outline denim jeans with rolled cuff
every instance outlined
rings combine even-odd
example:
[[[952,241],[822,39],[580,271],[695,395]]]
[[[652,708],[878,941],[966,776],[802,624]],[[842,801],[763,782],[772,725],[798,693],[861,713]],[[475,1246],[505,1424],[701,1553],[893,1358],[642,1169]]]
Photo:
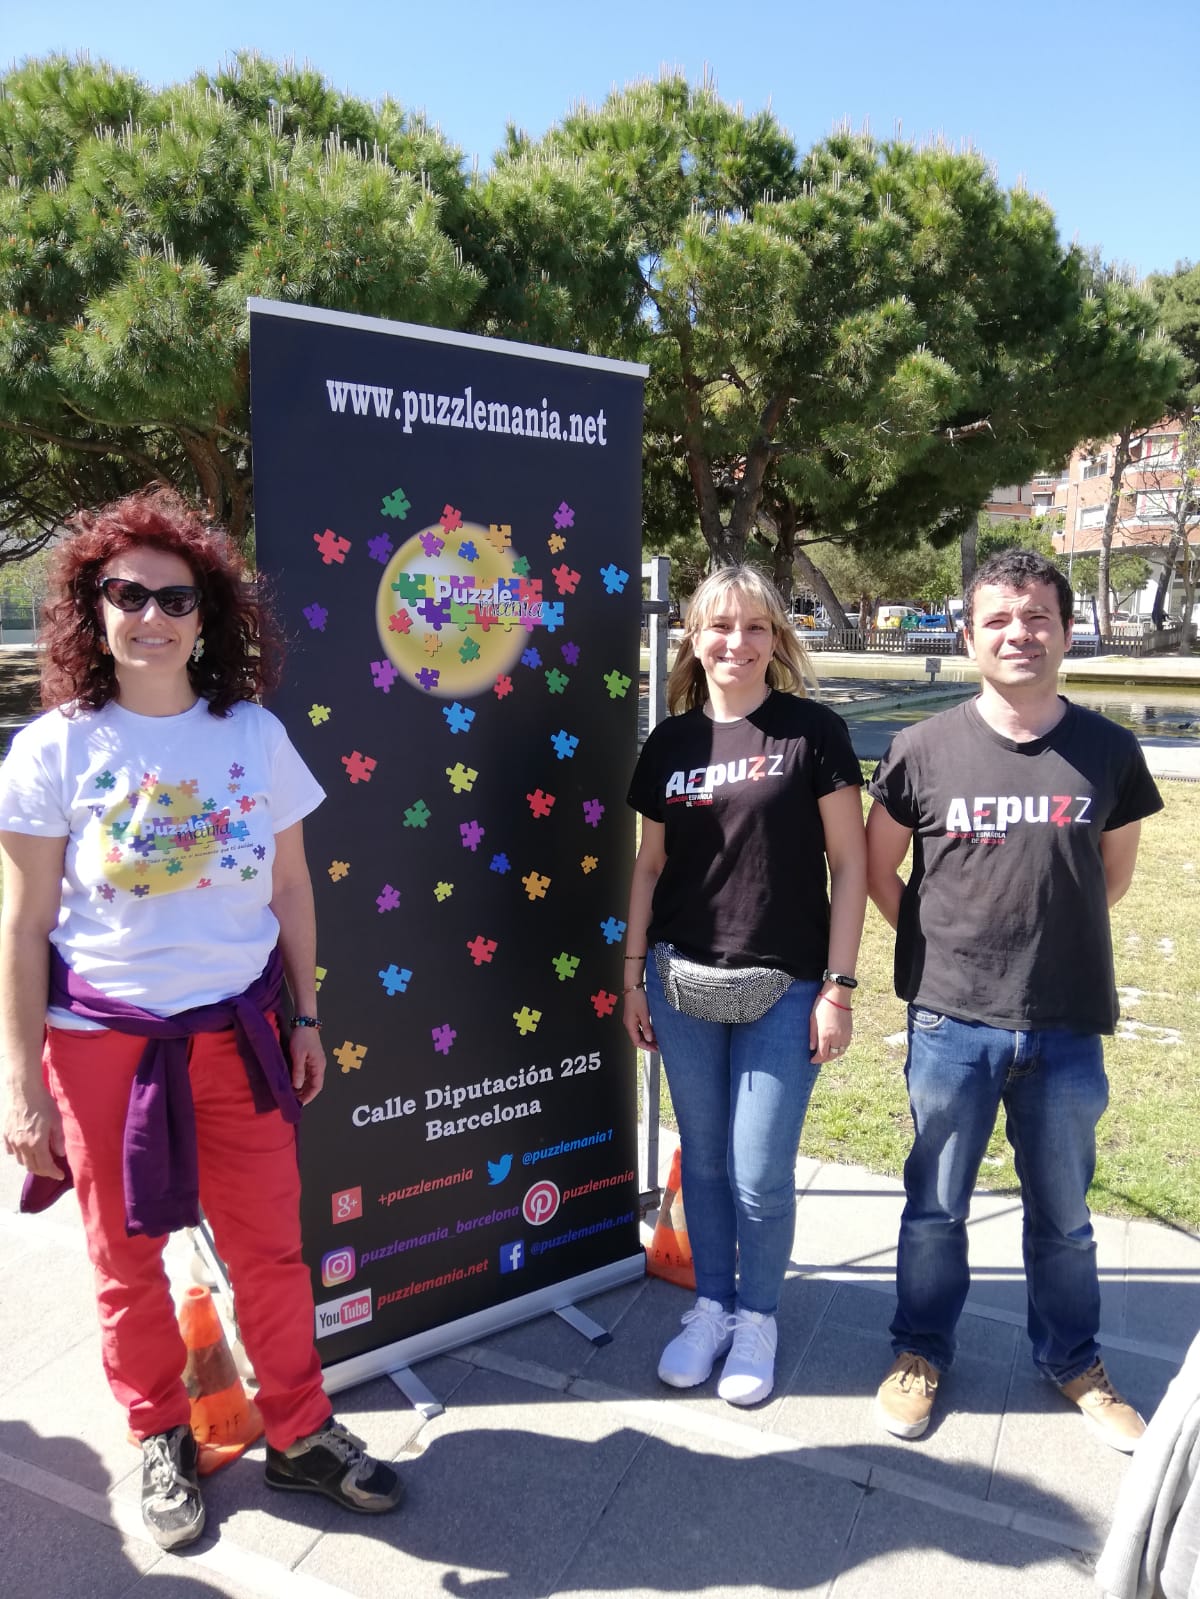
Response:
[[[652,953],[646,964],[647,997],[680,1132],[683,1200],[699,1296],[763,1314],[775,1314],[793,1245],[795,1222],[795,1163],[804,1117],[819,1068],[811,1062],[809,1017],[821,984],[799,980],[756,1022],[733,1024],[707,1022],[680,1013],[665,999]]]
[[[891,1327],[894,1352],[920,1354],[941,1372],[949,1369],[955,1353],[955,1329],[969,1290],[967,1218],[978,1171],[1001,1105],[1020,1183],[1024,1209],[1023,1248],[1027,1295],[1027,1323],[1035,1363],[1048,1378],[1061,1384],[1084,1372],[1099,1356],[1100,1293],[1087,1194],[1095,1166],[1095,1129],[1109,1099],[1100,1037],[1067,1031],[1013,1031],[961,1020],[909,1006],[906,1076],[916,1136],[904,1170],[906,1201],[899,1234],[896,1315]]]

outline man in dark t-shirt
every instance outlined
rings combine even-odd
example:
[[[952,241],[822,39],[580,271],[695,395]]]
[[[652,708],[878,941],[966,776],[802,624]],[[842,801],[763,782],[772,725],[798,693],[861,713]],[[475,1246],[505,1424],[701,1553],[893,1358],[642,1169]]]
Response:
[[[1029,1331],[1035,1362],[1110,1446],[1129,1452],[1145,1428],[1140,1415],[1110,1386],[1097,1345],[1100,1297],[1087,1195],[1095,1164],[1095,1128],[1108,1100],[1100,1036],[1112,1033],[1118,1015],[1108,909],[1130,886],[1142,820],[1162,804],[1133,734],[1057,695],[1057,674],[1070,639],[1073,595],[1053,565],[1027,551],[1009,549],[982,566],[963,597],[967,646],[981,673],[980,696],[897,734],[872,780],[868,837],[870,894],[896,932],[895,991],[908,1002],[908,1088],[916,1136],[905,1167],[906,1200],[898,1246],[894,1362],[876,1396],[876,1418],[893,1436],[918,1438],[928,1427],[940,1376],[954,1360],[955,1330],[969,1288],[966,1225],[972,1191],[1001,1103],[1022,1189]],[[897,872],[911,846],[913,863],[907,884]]]

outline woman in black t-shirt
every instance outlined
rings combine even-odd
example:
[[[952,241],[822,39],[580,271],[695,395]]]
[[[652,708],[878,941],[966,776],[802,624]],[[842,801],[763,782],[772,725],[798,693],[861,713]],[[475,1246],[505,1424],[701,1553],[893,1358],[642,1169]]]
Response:
[[[683,1389],[706,1381],[718,1357],[727,1355],[717,1393],[734,1405],[764,1400],[773,1388],[777,1305],[794,1239],[794,1169],[802,1123],[818,1067],[843,1055],[851,1039],[851,991],[866,902],[866,864],[858,768],[842,718],[803,696],[808,664],[775,589],[751,567],[727,567],[706,578],[689,606],[686,634],[668,684],[669,719],[654,729],[637,764],[628,801],[643,817],[628,918],[624,1023],[636,1046],[661,1050],[681,1134],[682,1177],[697,1280],[697,1301],[659,1361],[662,1381]]]

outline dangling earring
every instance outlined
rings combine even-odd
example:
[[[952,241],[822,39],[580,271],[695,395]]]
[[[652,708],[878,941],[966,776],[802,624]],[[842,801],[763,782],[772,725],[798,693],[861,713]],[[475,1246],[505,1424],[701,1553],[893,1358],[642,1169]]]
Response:
[[[203,635],[198,635],[190,654],[190,659],[193,664],[199,664],[204,654],[205,644]]]

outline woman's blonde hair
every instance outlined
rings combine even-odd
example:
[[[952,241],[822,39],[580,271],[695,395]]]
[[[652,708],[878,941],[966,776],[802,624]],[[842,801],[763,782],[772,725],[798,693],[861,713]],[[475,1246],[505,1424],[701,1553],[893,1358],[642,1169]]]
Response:
[[[778,591],[758,570],[747,565],[730,565],[717,568],[698,587],[688,605],[684,635],[666,685],[668,709],[671,715],[703,706],[708,694],[706,677],[696,654],[696,639],[731,595],[735,594],[770,620],[773,634],[773,651],[766,675],[768,687],[806,698],[810,687],[816,689],[816,678],[807,654],[798,641]]]

